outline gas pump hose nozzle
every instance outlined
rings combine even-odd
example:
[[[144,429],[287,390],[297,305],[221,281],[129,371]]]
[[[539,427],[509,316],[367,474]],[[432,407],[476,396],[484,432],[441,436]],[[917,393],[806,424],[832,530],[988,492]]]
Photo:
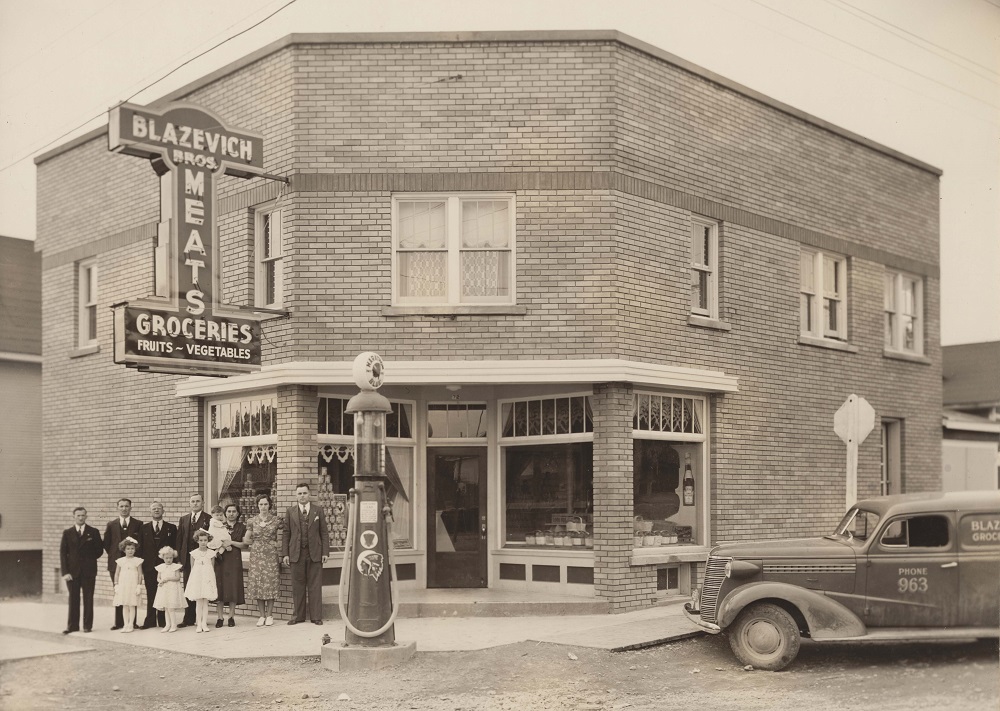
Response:
[[[343,565],[338,594],[338,606],[340,615],[348,630],[360,638],[373,638],[382,635],[392,627],[399,611],[399,601],[396,591],[396,573],[394,565],[393,550],[391,545],[387,545],[388,562],[391,575],[390,582],[390,592],[393,603],[392,611],[388,620],[381,628],[371,632],[361,631],[352,624],[347,614],[346,605],[344,598],[344,589],[349,589],[350,579],[353,574],[352,566],[353,554],[354,528],[357,492],[352,488],[350,492],[351,499],[350,504],[352,509],[348,516],[348,526]]]

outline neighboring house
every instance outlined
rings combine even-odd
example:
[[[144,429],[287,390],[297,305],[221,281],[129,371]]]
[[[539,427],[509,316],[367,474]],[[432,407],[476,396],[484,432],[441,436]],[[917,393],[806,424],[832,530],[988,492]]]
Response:
[[[942,488],[946,491],[981,489],[995,489],[1000,487],[1000,341],[993,341],[942,347],[942,354],[944,414],[943,419],[943,465]]]
[[[0,236],[0,597],[42,593],[42,359],[41,256],[35,252],[33,241]],[[68,512],[63,520],[71,520]]]
[[[181,100],[216,113],[225,125],[262,133],[265,171],[288,180],[220,178],[215,207],[221,265],[217,293],[248,315],[264,316],[261,371],[221,379],[138,372],[113,362],[112,304],[162,292],[154,265],[161,201],[161,183],[149,161],[110,153],[104,128],[37,157],[45,322],[45,570],[53,570],[66,507],[82,500],[96,525],[113,516],[117,497],[130,496],[140,519],[156,497],[176,521],[192,492],[249,504],[257,491],[273,491],[280,509],[292,502],[295,483],[307,479],[329,513],[352,484],[352,363],[358,352],[377,351],[386,361],[389,496],[394,501],[393,548],[402,588],[475,587],[600,599],[616,612],[651,605],[662,594],[689,594],[712,544],[749,538],[806,536],[833,530],[846,499],[845,446],[833,432],[833,415],[853,392],[873,404],[881,431],[859,446],[859,497],[895,490],[940,490],[939,171],[615,31],[347,35],[291,35],[170,95],[155,106]],[[327,565],[326,584],[339,581],[340,552]],[[277,610],[291,610],[286,587]]]

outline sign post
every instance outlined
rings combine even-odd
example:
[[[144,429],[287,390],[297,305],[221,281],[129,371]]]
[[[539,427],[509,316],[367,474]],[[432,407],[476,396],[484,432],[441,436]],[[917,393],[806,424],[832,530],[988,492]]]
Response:
[[[871,405],[863,398],[852,393],[834,415],[834,431],[846,445],[847,451],[846,480],[846,508],[852,506],[857,500],[857,470],[859,445],[867,438],[874,426],[875,412]]]
[[[123,102],[109,112],[109,151],[149,159],[158,174],[171,173],[172,201],[166,275],[157,275],[157,282],[165,282],[169,293],[115,305],[115,362],[145,370],[220,375],[256,370],[260,365],[260,321],[221,303],[218,242],[215,225],[215,189],[218,176],[225,174],[245,178],[263,174],[263,138],[257,134],[228,127],[212,113],[190,104],[173,103],[161,112]]]

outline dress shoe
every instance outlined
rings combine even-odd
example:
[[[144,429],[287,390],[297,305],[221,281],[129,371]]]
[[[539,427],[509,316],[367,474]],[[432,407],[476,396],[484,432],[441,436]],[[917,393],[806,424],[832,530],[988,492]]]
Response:
[[[114,625],[110,628],[113,632],[114,631],[122,629],[123,626],[121,625]]]
[[[294,625],[300,623],[301,621],[295,619],[291,619],[286,623],[289,625]]]
[[[90,633],[93,631],[89,628],[84,628],[83,631],[85,633]]]
[[[316,625],[322,625],[324,624],[322,620],[312,620],[312,623]]]
[[[186,622],[182,622],[175,626],[179,629],[186,627],[193,626],[194,623]]]
[[[68,629],[64,629],[62,633],[65,635],[67,635],[74,632],[78,632],[80,630],[73,628],[66,628]]]
[[[224,626],[224,621],[222,618],[218,618],[216,623],[215,626],[216,628],[220,628]]]
[[[158,626],[155,624],[147,623],[142,625],[139,629],[144,630],[156,628]]]
[[[235,627],[235,622],[233,617],[229,617],[227,622],[227,626],[230,627]]]

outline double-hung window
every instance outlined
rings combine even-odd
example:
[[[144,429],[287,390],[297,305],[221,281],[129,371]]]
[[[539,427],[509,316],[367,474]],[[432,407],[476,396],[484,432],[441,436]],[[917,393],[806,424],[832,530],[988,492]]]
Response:
[[[255,305],[264,308],[280,308],[283,304],[284,277],[283,262],[284,251],[283,246],[282,211],[278,209],[259,210],[256,215],[255,263],[256,269]]]
[[[923,321],[922,317],[923,305],[923,284],[919,277],[895,271],[886,271],[884,281],[884,333],[886,350],[914,355],[923,355]]]
[[[692,217],[691,228],[691,310],[693,314],[713,319],[718,318],[718,290],[717,286],[718,258],[718,225],[714,222],[697,217]]]
[[[78,347],[84,347],[97,345],[97,298],[98,294],[97,267],[95,260],[90,259],[77,263],[77,276],[78,292],[77,301]]]
[[[514,267],[515,263],[514,198],[509,194],[479,193],[458,195],[398,195],[393,200],[393,304],[424,306],[497,305],[514,303]]]
[[[847,263],[844,257],[817,251],[803,249],[800,258],[800,330],[802,335],[824,339],[847,340],[847,281],[846,277]]]

